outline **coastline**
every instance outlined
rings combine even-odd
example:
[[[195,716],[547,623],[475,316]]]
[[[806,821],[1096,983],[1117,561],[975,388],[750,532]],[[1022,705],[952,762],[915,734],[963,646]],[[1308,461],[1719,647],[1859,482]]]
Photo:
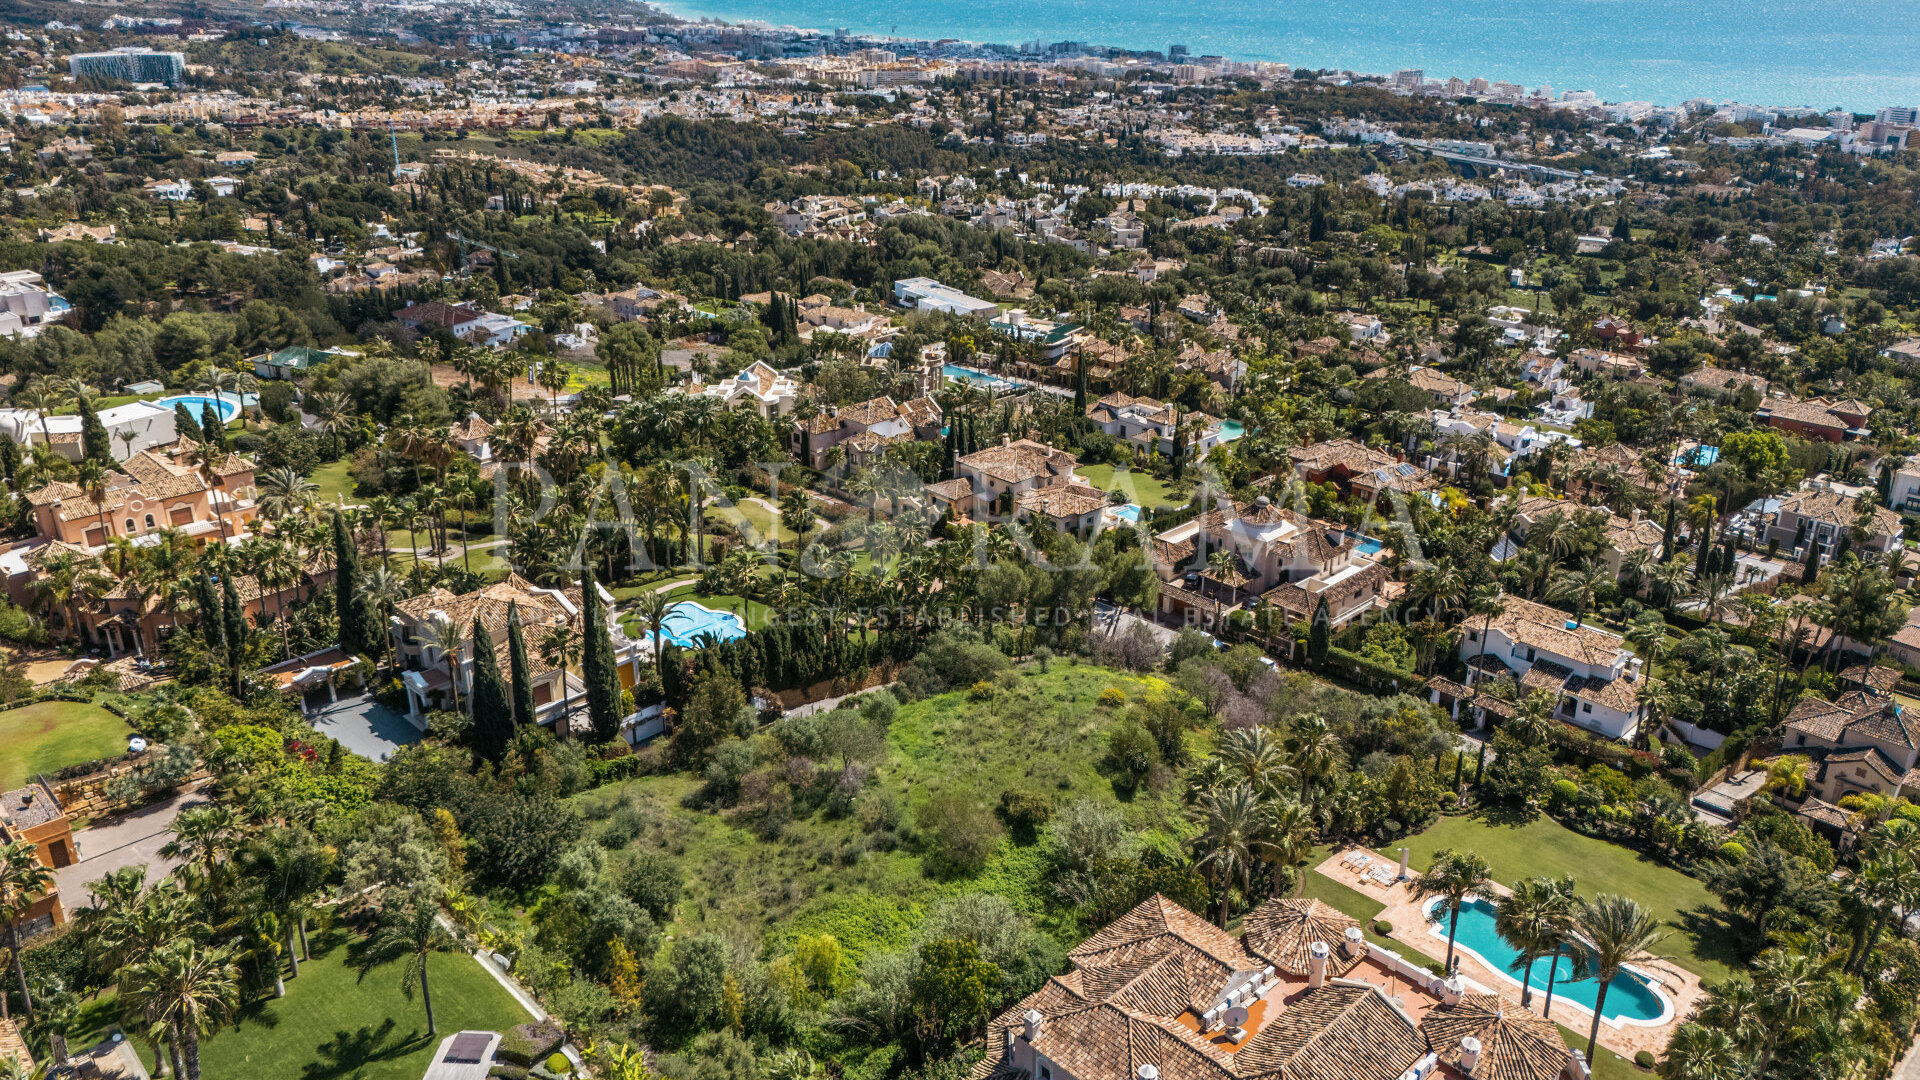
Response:
[[[1809,26],[1797,36],[1774,40],[1750,25],[1751,40],[1719,41],[1726,26],[1709,11],[1688,10],[1682,20],[1652,0],[1624,0],[1604,7],[1589,0],[1536,0],[1534,7],[1489,9],[1488,0],[1373,0],[1368,6],[1248,5],[1242,0],[1187,0],[1178,13],[1154,6],[1155,0],[1063,0],[1043,9],[1007,0],[958,7],[903,9],[875,0],[836,0],[803,8],[789,0],[672,0],[650,6],[675,18],[829,36],[842,28],[856,41],[933,43],[1008,54],[1009,59],[1047,59],[1045,55],[1017,54],[1022,42],[1077,44],[1141,52],[1186,43],[1194,57],[1217,55],[1233,62],[1270,62],[1383,77],[1400,68],[1423,68],[1428,79],[1481,78],[1561,91],[1589,90],[1608,103],[1643,101],[1665,107],[1701,100],[1822,111],[1838,106],[1858,114],[1920,100],[1920,42],[1885,41],[1870,55],[1861,49],[1860,29],[1876,18],[1876,10],[1851,11]],[[1869,7],[1897,13],[1895,0],[1863,0]]]

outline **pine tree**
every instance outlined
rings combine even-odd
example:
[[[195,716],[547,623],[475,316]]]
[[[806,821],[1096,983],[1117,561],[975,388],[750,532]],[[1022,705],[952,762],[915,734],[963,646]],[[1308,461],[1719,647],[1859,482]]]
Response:
[[[1323,665],[1330,649],[1332,632],[1329,609],[1326,600],[1323,596],[1317,604],[1312,620],[1308,642],[1308,658],[1311,665],[1317,668]]]
[[[1616,217],[1611,230],[1611,236],[1615,239],[1631,241],[1631,226],[1629,218],[1624,212]]]
[[[507,621],[507,632],[513,713],[513,717],[516,727],[529,727],[536,724],[536,707],[534,701],[529,659],[516,602],[510,602]],[[556,737],[564,738],[566,724],[556,724]]]
[[[83,459],[97,461],[105,468],[114,468],[117,464],[112,452],[111,438],[85,396],[78,398],[78,410],[80,418]]]
[[[469,704],[471,715],[471,740],[474,750],[489,760],[498,761],[514,736],[513,706],[498,664],[492,638],[482,619],[476,616],[471,635],[473,660],[469,692]]]
[[[343,515],[336,510],[332,523],[335,570],[334,586],[340,648],[349,655],[359,655],[370,651],[374,643],[369,639],[367,613],[356,588],[359,568],[358,552],[349,534]]]
[[[606,619],[591,568],[582,570],[583,626],[585,636],[582,659],[582,672],[585,685],[589,718],[596,740],[608,741],[617,735],[621,718],[619,708],[620,690]]]

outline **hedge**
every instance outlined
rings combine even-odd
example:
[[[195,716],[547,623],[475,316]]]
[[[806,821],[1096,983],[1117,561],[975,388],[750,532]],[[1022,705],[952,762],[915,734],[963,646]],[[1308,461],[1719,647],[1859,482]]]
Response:
[[[1351,681],[1376,689],[1412,692],[1425,686],[1426,680],[1415,673],[1375,661],[1337,646],[1328,648],[1326,664],[1345,674]]]

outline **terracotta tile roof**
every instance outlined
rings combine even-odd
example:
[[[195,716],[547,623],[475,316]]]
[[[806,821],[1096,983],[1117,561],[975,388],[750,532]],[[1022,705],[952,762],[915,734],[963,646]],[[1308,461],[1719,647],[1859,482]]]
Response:
[[[900,409],[890,397],[882,396],[868,401],[842,407],[838,414],[840,420],[859,424],[865,427],[871,427],[898,418]]]
[[[1785,401],[1775,400],[1762,405],[1761,410],[1769,420],[1783,420],[1808,426],[1843,430],[1849,427],[1849,422],[1831,411],[1826,403],[1819,401]]]
[[[1565,686],[1566,691],[1579,699],[1602,705],[1621,713],[1634,713],[1639,707],[1642,683],[1636,679],[1623,678],[1611,680],[1603,680],[1592,677],[1571,679]]]
[[[1625,648],[1620,638],[1583,625],[1571,630],[1565,626],[1570,620],[1568,613],[1510,595],[1503,598],[1506,610],[1492,621],[1491,628],[1501,630],[1509,639],[1595,666],[1611,666],[1616,655]]]
[[[1020,494],[1015,501],[1017,506],[1031,513],[1039,513],[1056,518],[1072,518],[1102,510],[1108,503],[1102,492],[1077,484],[1057,484]]]
[[[1893,701],[1860,691],[1843,693],[1837,702],[1810,696],[1797,703],[1786,719],[1786,728],[1837,746],[1845,746],[1861,738],[1888,745],[1911,748],[1920,747],[1902,707]]]
[[[1880,666],[1854,665],[1842,671],[1840,675],[1843,683],[1854,685],[1883,694],[1890,693],[1900,682],[1903,673],[1898,669]]]
[[[1817,823],[1844,830],[1851,828],[1852,814],[1839,806],[1810,796],[1796,813],[1800,816]]]
[[[1480,1042],[1479,1059],[1472,1073],[1474,1080],[1557,1080],[1568,1063],[1569,1051],[1553,1022],[1495,994],[1466,993],[1458,1004],[1437,1006],[1424,1017],[1419,1028],[1431,1048],[1446,1065],[1459,1069],[1462,1038],[1471,1036]]]
[[[1782,500],[1779,511],[1780,515],[1794,514],[1798,517],[1842,527],[1850,527],[1858,512],[1859,501],[1838,491],[1811,489],[1798,492]],[[1873,505],[1872,528],[1876,534],[1899,536],[1902,528],[1900,515],[1886,507]]]
[[[1069,471],[1078,462],[1072,455],[1024,438],[1006,445],[991,447],[957,459],[958,464],[1008,483],[1015,483],[1052,473],[1057,467],[1061,472]]]
[[[1395,1080],[1428,1050],[1410,1019],[1371,986],[1337,979],[1296,999],[1278,1018],[1270,1019],[1238,1053],[1234,1074],[1239,1077],[1274,1075],[1290,1080]]]
[[[1344,467],[1350,472],[1358,472],[1374,468],[1390,467],[1398,462],[1390,455],[1347,439],[1337,439],[1302,447],[1290,448],[1289,455],[1298,466],[1312,472],[1320,472],[1337,467]]]
[[[973,493],[970,479],[965,476],[948,480],[924,485],[924,490],[936,498],[956,502],[971,499]]]
[[[1314,942],[1326,943],[1330,948],[1329,969],[1333,974],[1344,974],[1366,957],[1365,949],[1351,956],[1343,947],[1346,931],[1359,925],[1356,920],[1318,900],[1302,898],[1273,898],[1245,916],[1243,922],[1243,941],[1248,951],[1281,971],[1303,975],[1308,971],[1309,947]]]
[[[500,633],[505,629],[509,604],[516,604],[524,627],[532,634],[532,628],[558,624],[577,625],[578,617],[561,606],[550,591],[536,591],[537,587],[515,574],[510,574],[504,581],[466,594],[455,595],[439,587],[395,605],[398,613],[419,622],[427,622],[437,610],[457,624],[469,628],[477,615],[490,632]],[[578,586],[561,591],[575,614],[580,610],[581,597]]]

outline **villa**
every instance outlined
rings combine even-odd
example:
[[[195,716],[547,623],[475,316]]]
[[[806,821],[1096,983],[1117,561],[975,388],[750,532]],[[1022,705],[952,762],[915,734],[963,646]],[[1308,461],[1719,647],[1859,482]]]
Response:
[[[799,385],[795,379],[777,371],[762,361],[756,361],[735,376],[717,383],[704,385],[696,381],[683,388],[677,387],[669,388],[668,393],[684,393],[690,397],[703,396],[714,398],[730,409],[746,405],[766,420],[790,414],[798,400]]]
[[[1323,599],[1336,629],[1388,604],[1389,572],[1374,556],[1381,549],[1379,543],[1274,503],[1265,495],[1242,504],[1223,496],[1216,499],[1215,508],[1156,537],[1156,569],[1169,583],[1161,589],[1159,610],[1163,616],[1209,625],[1241,603],[1255,598],[1277,607],[1292,621],[1312,619]],[[1232,568],[1213,567],[1211,556],[1219,551],[1233,552]]]
[[[1079,483],[1094,491],[1073,475],[1079,460],[1071,454],[1028,439],[1014,440],[1004,435],[1001,445],[956,458],[954,479],[925,485],[924,491],[953,517],[986,520],[991,516],[1012,517],[1018,500],[1026,494],[1058,485]]]
[[[1141,454],[1159,453],[1171,457],[1175,433],[1183,427],[1188,427],[1193,437],[1183,452],[1193,460],[1198,460],[1221,442],[1223,420],[1198,412],[1181,413],[1179,409],[1149,397],[1136,397],[1117,392],[1105,396],[1087,407],[1086,416],[1107,435],[1130,444]]]
[[[1854,793],[1891,794],[1920,785],[1920,732],[1891,695],[1870,689],[1844,692],[1836,702],[1810,695],[1797,704],[1787,717],[1782,749],[1784,753],[1805,754],[1811,758],[1809,793],[1831,805]]]
[[[152,402],[136,401],[98,411],[97,417],[109,435],[109,449],[118,461],[152,447],[174,443],[177,437],[174,410]],[[31,409],[0,409],[0,433],[24,447],[49,446],[73,462],[83,457],[81,433],[82,418],[76,413],[44,416]]]
[[[503,673],[508,666],[507,623],[509,607],[517,608],[527,648],[538,724],[551,724],[569,702],[584,705],[585,686],[579,670],[562,671],[541,659],[540,639],[554,626],[565,626],[576,638],[583,632],[580,588],[553,589],[536,586],[513,573],[502,582],[459,596],[439,587],[400,603],[388,626],[406,695],[408,719],[424,731],[427,712],[453,708],[448,658],[436,643],[437,628],[451,624],[469,633],[476,617],[489,632]],[[608,628],[622,685],[630,689],[650,655],[646,643],[629,639],[609,615]],[[452,666],[458,672],[460,697],[463,701],[471,686],[473,656],[471,639],[464,639]],[[610,610],[613,596],[596,583],[601,603]]]
[[[1764,535],[1765,539],[1800,558],[1806,544],[1812,542],[1818,545],[1823,561],[1832,557],[1842,531],[1849,529],[1860,516],[1863,505],[1861,499],[1826,486],[1816,486],[1785,497]],[[1874,552],[1883,553],[1897,549],[1902,542],[1903,524],[1898,513],[1885,507],[1869,504],[1871,517],[1869,539],[1861,546]]]
[[[1300,478],[1308,483],[1333,483],[1343,491],[1373,502],[1385,489],[1407,494],[1429,491],[1439,485],[1426,469],[1349,439],[1335,439],[1305,447],[1293,447],[1289,452]]]
[[[789,437],[793,454],[815,468],[824,468],[828,451],[842,445],[848,466],[864,466],[877,458],[887,446],[914,441],[935,441],[941,437],[944,413],[931,397],[916,398],[897,405],[891,397],[884,396],[852,405],[831,408],[811,418],[795,420]]]
[[[1641,664],[1620,636],[1590,627],[1553,608],[1509,595],[1503,598],[1505,610],[1488,621],[1467,619],[1457,652],[1469,669],[1466,687],[1438,679],[1431,682],[1434,703],[1450,705],[1457,720],[1462,705],[1471,705],[1483,720],[1489,697],[1475,689],[1502,676],[1514,678],[1522,697],[1539,690],[1554,698],[1552,717],[1620,740],[1630,739],[1637,730],[1643,710],[1640,698],[1646,684]]]
[[[1314,899],[1274,898],[1246,916],[1240,939],[1156,894],[1069,952],[1070,969],[989,1022],[983,1059],[972,1070],[971,1080],[1422,1080],[1441,1074],[1448,1080],[1587,1080],[1588,1068],[1580,1051],[1567,1049],[1553,1022],[1489,993],[1471,991],[1461,976],[1440,977],[1365,939],[1355,920]]]

